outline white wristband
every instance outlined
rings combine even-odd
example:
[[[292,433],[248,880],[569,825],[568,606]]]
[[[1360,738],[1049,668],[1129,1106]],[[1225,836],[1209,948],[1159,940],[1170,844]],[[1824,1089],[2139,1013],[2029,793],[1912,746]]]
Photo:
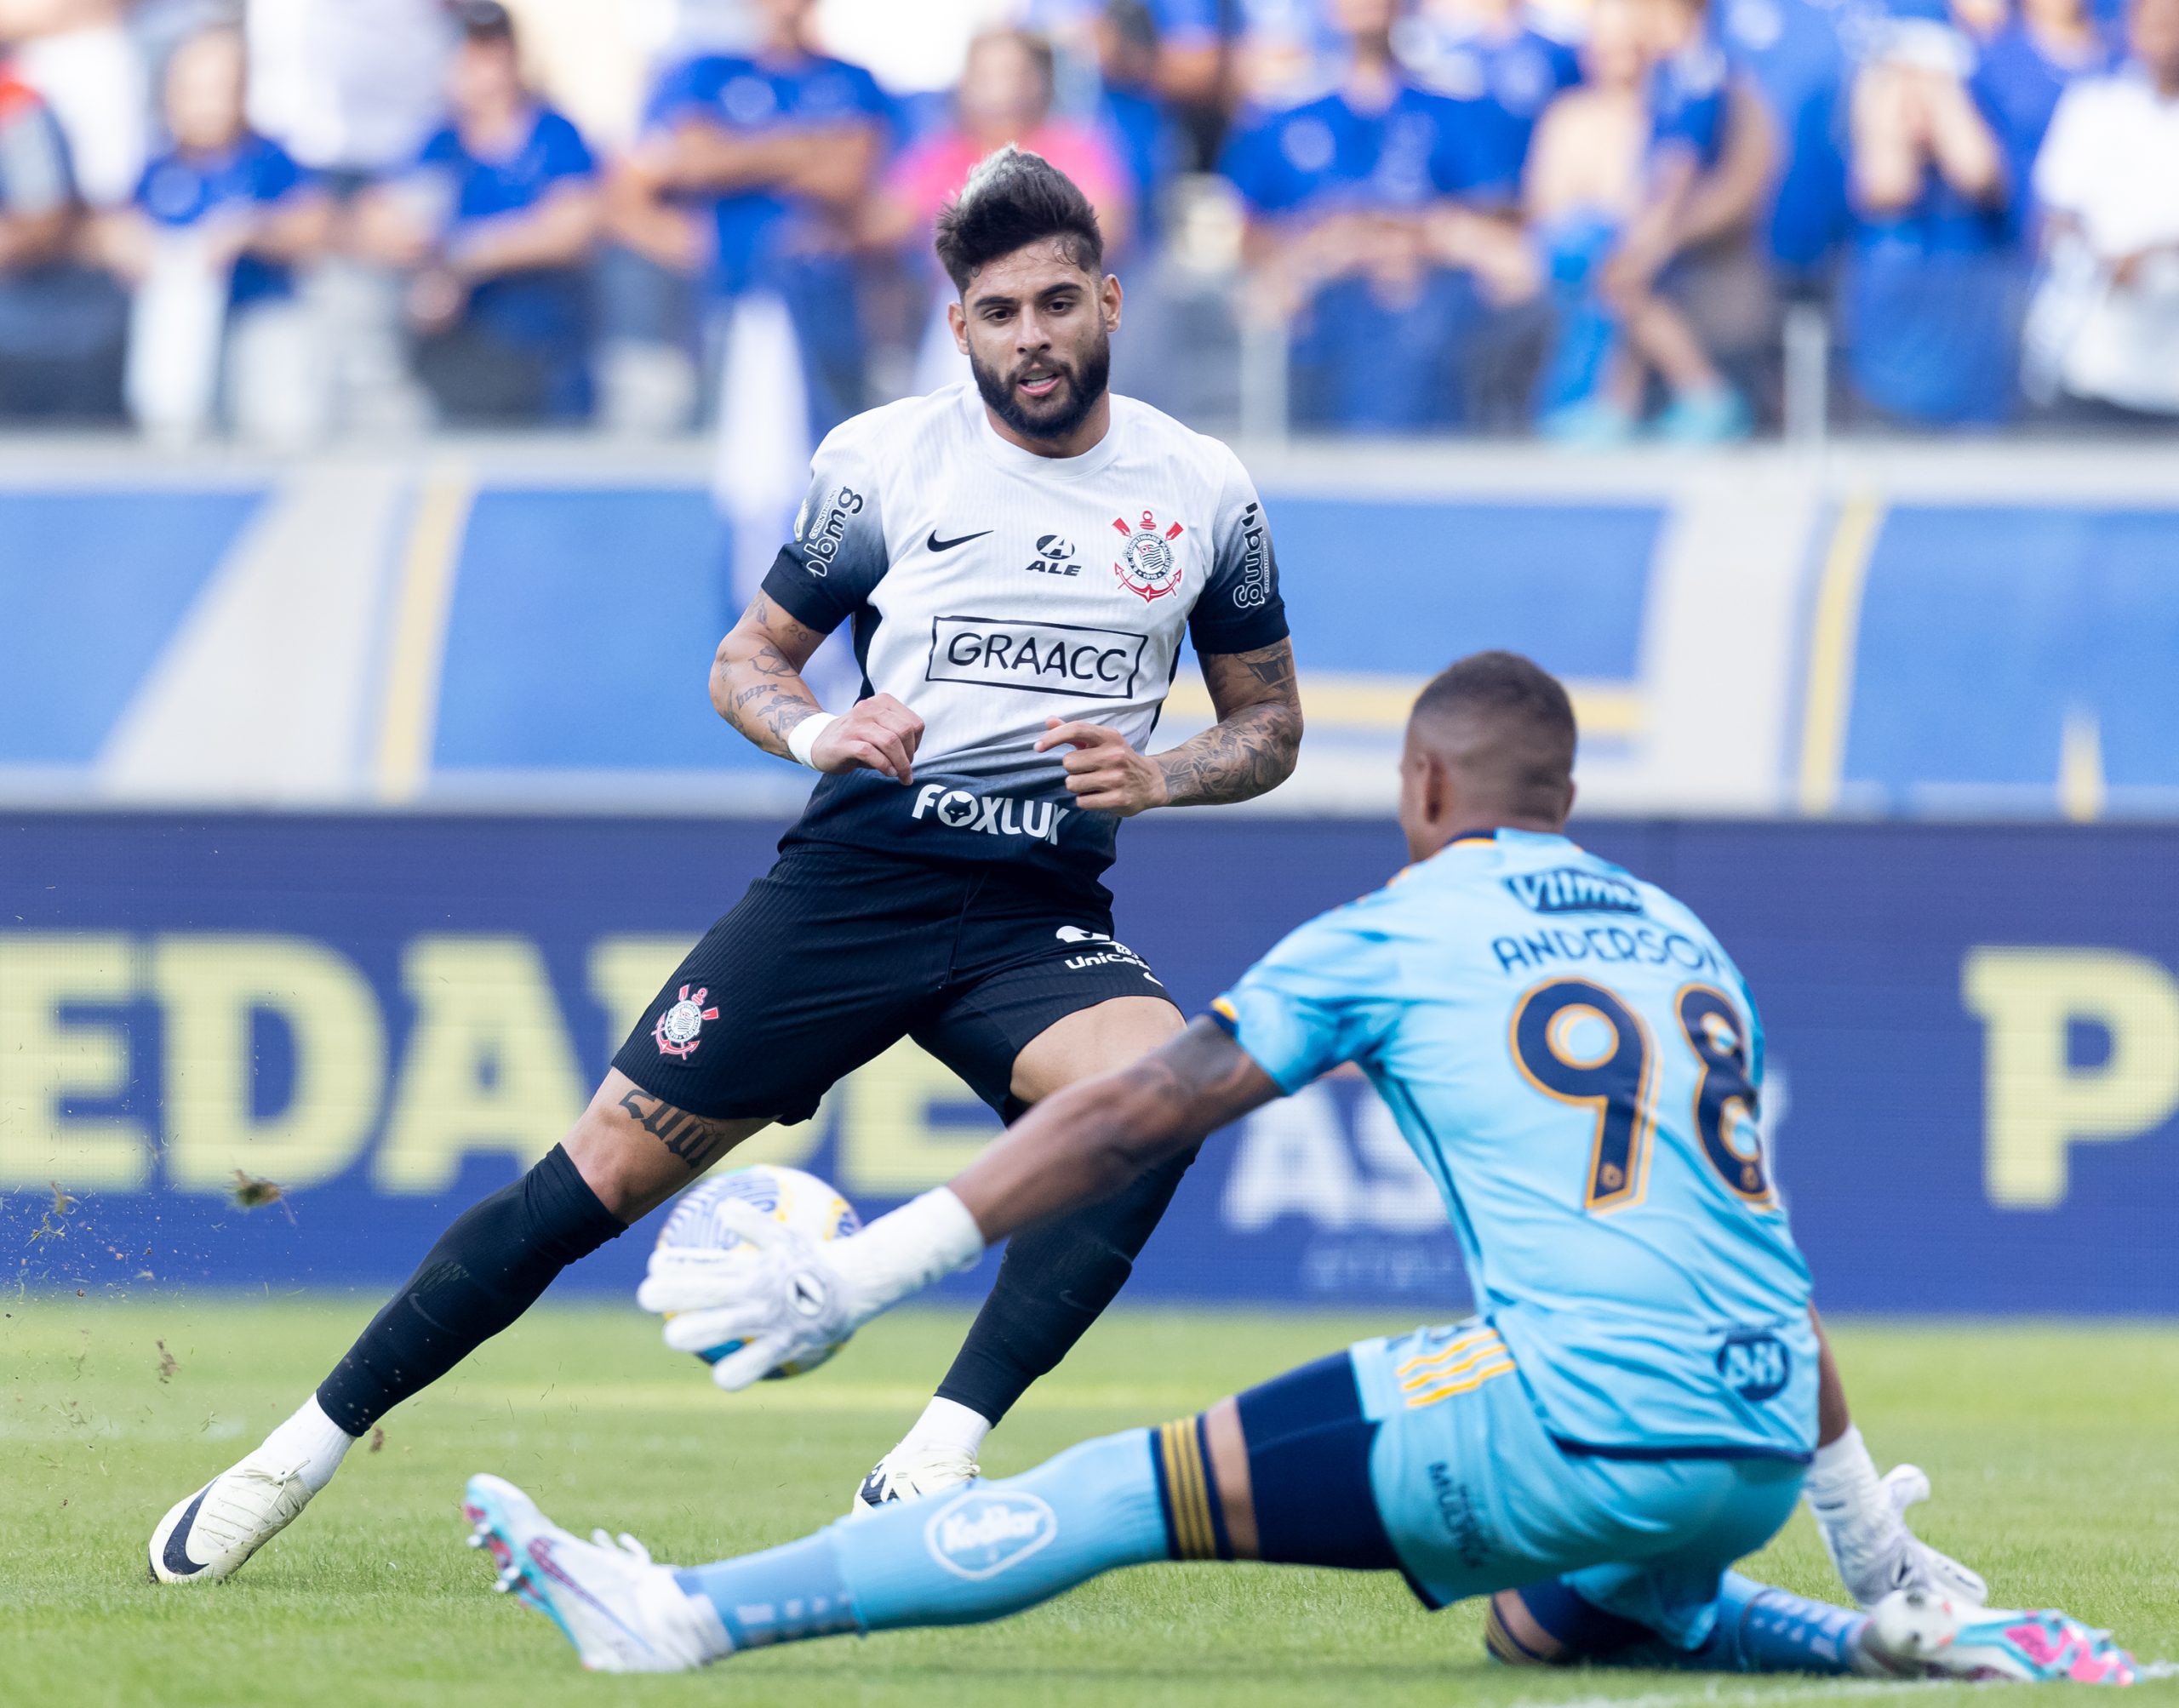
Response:
[[[872,1222],[857,1234],[825,1248],[826,1255],[848,1283],[853,1316],[858,1323],[945,1276],[972,1265],[984,1253],[985,1240],[972,1215],[951,1189],[939,1186]]]
[[[1852,1425],[1833,1442],[1816,1448],[1804,1484],[1804,1491],[1815,1508],[1842,1512],[1883,1507],[1885,1504],[1874,1465],[1858,1427]]]
[[[798,723],[789,732],[786,740],[791,756],[800,764],[815,769],[812,754],[815,744],[830,726],[838,721],[838,715],[821,711]]]

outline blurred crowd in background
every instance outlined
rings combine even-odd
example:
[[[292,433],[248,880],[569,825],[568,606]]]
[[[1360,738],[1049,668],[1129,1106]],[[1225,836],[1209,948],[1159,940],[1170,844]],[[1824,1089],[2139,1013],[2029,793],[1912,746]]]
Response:
[[[1794,326],[1810,328],[1828,418],[1852,426],[1962,431],[2060,422],[2133,430],[2179,421],[2179,0],[0,0],[0,421],[130,422],[162,440],[225,433],[276,446],[424,426],[589,423],[626,434],[716,427],[728,467],[767,494],[795,488],[813,438],[858,408],[962,377],[928,240],[933,217],[987,150],[1018,141],[1074,175],[1096,205],[1128,298],[1113,384],[1203,426],[1358,433],[1534,432],[1570,443],[1724,442],[1776,426],[1787,404]]]

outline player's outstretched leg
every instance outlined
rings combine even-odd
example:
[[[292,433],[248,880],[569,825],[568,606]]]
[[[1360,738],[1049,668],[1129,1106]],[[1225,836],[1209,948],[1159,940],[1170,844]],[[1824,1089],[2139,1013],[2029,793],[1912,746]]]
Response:
[[[603,1537],[589,1544],[555,1528],[495,1477],[472,1478],[466,1503],[477,1545],[489,1546],[501,1567],[500,1586],[555,1619],[593,1669],[685,1667],[692,1643],[707,1659],[771,1643],[840,1633],[988,1620],[1030,1607],[1106,1570],[1162,1560],[1250,1560],[1374,1571],[1400,1567],[1371,1482],[1370,1449],[1378,1426],[1364,1414],[1351,1357],[1341,1354],[1290,1373],[1192,1419],[1088,1442],[1020,1477],[972,1486],[917,1503],[890,1503],[860,1522],[844,1520],[787,1545],[678,1574]],[[660,1587],[670,1581],[683,1596],[677,1604]]]
[[[489,1475],[471,1478],[464,1501],[473,1545],[487,1547],[501,1568],[496,1586],[553,1619],[592,1671],[678,1671],[775,1642],[909,1626],[982,1622],[1025,1609],[1107,1570],[1166,1559],[1232,1557],[1221,1493],[1204,1442],[1204,1420],[1192,1419],[1157,1431],[1135,1429],[1079,1445],[1027,1474],[912,1505],[891,1504],[861,1523],[843,1520],[797,1543],[684,1571],[657,1564],[629,1537],[615,1544],[601,1530],[587,1543],[553,1525],[514,1487]]]
[[[1020,1477],[978,1483],[918,1503],[892,1503],[860,1522],[843,1520],[795,1543],[683,1572],[657,1566],[624,1535],[618,1548],[600,1531],[587,1543],[554,1525],[498,1477],[471,1477],[465,1503],[473,1547],[488,1547],[500,1567],[499,1586],[558,1623],[592,1670],[668,1671],[777,1642],[917,1625],[966,1625],[1021,1611],[1107,1571],[1164,1560],[1289,1560],[1330,1567],[1391,1567],[1390,1549],[1355,1557],[1357,1525],[1382,1540],[1364,1472],[1339,1482],[1331,1501],[1303,1502],[1315,1531],[1295,1554],[1259,1540],[1249,1444],[1241,1432],[1244,1397],[1157,1429],[1131,1429],[1071,1448]],[[1339,1497],[1362,1489],[1362,1511]]]
[[[451,1225],[311,1397],[248,1456],[173,1506],[153,1530],[148,1552],[149,1576],[157,1583],[203,1582],[229,1576],[291,1522],[333,1477],[349,1448],[393,1406],[443,1375],[475,1348],[518,1319],[564,1266],[597,1249],[764,1122],[702,1119],[670,1108],[614,1071],[566,1140],[518,1181],[475,1204]]]
[[[1579,1575],[1495,1595],[1486,1619],[1485,1642],[1494,1656],[1510,1664],[1594,1665],[1738,1673],[1784,1672],[1875,1677],[1941,1677],[2120,1684],[2135,1682],[2135,1663],[2103,1633],[2054,1609],[2019,1612],[1981,1609],[1918,1591],[1896,1592],[1867,1614],[1811,1600],[1727,1571],[1721,1577],[1712,1619],[1700,1642],[1684,1648],[1595,1604],[1578,1588]]]
[[[1197,1153],[1193,1149],[1148,1171],[1115,1197],[1014,1237],[1009,1242],[998,1277],[937,1394],[907,1435],[865,1477],[849,1516],[861,1517],[892,1501],[928,1495],[967,1482],[978,1474],[977,1455],[983,1440],[1031,1385],[1055,1368],[1117,1295]]]

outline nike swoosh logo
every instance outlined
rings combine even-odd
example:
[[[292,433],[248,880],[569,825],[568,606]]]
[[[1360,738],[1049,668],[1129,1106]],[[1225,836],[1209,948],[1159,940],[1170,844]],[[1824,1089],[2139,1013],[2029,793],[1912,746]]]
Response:
[[[168,1538],[163,1553],[163,1562],[168,1571],[178,1576],[192,1575],[207,1568],[188,1557],[185,1545],[198,1511],[209,1488],[209,1484],[196,1496]]]
[[[992,530],[985,530],[960,536],[951,540],[941,540],[933,528],[926,540],[927,550],[934,553],[942,552],[964,543],[988,534]]]

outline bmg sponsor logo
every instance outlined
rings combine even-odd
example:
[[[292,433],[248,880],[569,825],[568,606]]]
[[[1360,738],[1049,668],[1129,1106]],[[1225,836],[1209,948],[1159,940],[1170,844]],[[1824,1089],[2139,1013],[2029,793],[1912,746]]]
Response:
[[[1244,508],[1239,523],[1243,551],[1242,574],[1232,593],[1232,602],[1238,608],[1249,609],[1264,606],[1271,591],[1273,563],[1268,534],[1259,503],[1252,500]]]
[[[1021,801],[1011,797],[981,795],[962,789],[928,783],[919,789],[910,815],[912,820],[924,820],[927,816],[947,827],[996,836],[1025,836],[1057,846],[1060,825],[1075,810],[1050,801]]]
[[[804,568],[811,575],[826,576],[844,539],[850,518],[862,511],[865,501],[861,495],[844,485],[838,487],[819,511],[815,526],[798,534],[805,557]]]
[[[1049,1505],[1039,1497],[1022,1492],[981,1491],[964,1496],[942,1509],[926,1524],[924,1536],[929,1554],[942,1568],[964,1579],[979,1580],[992,1578],[1048,1545],[1057,1537],[1056,1517]]]
[[[926,680],[968,683],[1096,700],[1123,700],[1134,698],[1147,637],[1141,633],[1047,622],[942,615],[935,619]]]
[[[1644,909],[1638,887],[1632,882],[1612,875],[1573,865],[1507,877],[1502,883],[1513,897],[1533,911],[1546,914],[1596,911],[1640,914]]]
[[[1759,1403],[1771,1399],[1785,1389],[1791,1374],[1791,1359],[1787,1347],[1772,1334],[1759,1331],[1742,1331],[1729,1334],[1716,1356],[1716,1366],[1725,1385],[1747,1401]]]

